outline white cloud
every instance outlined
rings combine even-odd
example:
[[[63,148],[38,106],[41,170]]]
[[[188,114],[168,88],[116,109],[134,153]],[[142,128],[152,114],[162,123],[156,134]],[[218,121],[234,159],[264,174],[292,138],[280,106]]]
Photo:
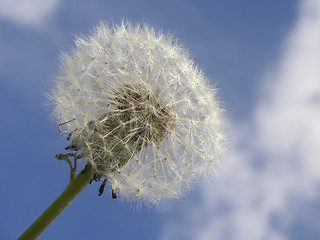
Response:
[[[267,77],[263,81],[261,94],[258,98],[254,113],[244,126],[239,126],[234,129],[240,141],[245,141],[245,147],[236,146],[227,159],[233,159],[232,166],[228,167],[218,183],[206,185],[202,190],[203,197],[202,202],[184,209],[179,213],[184,220],[177,223],[169,223],[161,239],[195,239],[200,240],[219,239],[245,240],[249,239],[284,240],[291,239],[290,232],[301,216],[301,205],[308,209],[308,203],[313,202],[320,198],[319,188],[320,184],[320,0],[306,0],[301,2],[299,9],[299,16],[295,25],[284,45],[283,53],[274,70],[270,70]],[[320,221],[318,216],[313,225]],[[316,234],[320,237],[320,229]],[[181,231],[186,235],[181,237]],[[308,215],[303,217],[308,220]]]
[[[61,0],[4,0],[0,0],[0,18],[4,18],[15,22],[22,25],[36,27],[41,27],[45,21],[47,17],[51,15],[57,7],[60,1]]]

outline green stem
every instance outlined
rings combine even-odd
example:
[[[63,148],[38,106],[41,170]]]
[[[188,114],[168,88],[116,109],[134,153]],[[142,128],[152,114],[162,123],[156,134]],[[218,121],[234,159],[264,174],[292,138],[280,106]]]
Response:
[[[92,178],[94,173],[93,169],[91,165],[86,165],[84,169],[71,181],[64,191],[45,211],[17,240],[29,240],[38,238],[40,235],[50,224],[73,200],[89,183]]]

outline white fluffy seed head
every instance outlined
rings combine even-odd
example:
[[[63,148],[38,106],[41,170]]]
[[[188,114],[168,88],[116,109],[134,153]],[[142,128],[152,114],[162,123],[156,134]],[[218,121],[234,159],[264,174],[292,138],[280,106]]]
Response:
[[[187,52],[169,35],[154,31],[151,27],[125,22],[110,27],[103,23],[99,24],[89,38],[77,38],[75,42],[76,46],[70,53],[63,54],[61,73],[54,83],[51,98],[55,103],[54,113],[59,123],[71,121],[63,126],[72,136],[71,144],[82,151],[84,157],[94,166],[99,177],[107,177],[123,199],[142,200],[148,203],[157,203],[162,197],[177,198],[190,188],[190,184],[214,171],[223,152],[225,136],[225,122],[221,105],[216,98],[216,90],[210,87],[206,78],[189,57]]]

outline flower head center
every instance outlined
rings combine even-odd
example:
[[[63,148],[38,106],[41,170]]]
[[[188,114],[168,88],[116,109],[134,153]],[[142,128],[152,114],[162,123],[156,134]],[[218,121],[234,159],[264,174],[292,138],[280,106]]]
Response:
[[[78,132],[77,137],[73,138],[72,145],[78,146],[87,158],[92,160],[98,171],[98,176],[102,176],[124,166],[129,160],[133,158],[145,147],[152,146],[159,148],[169,133],[172,127],[173,117],[170,112],[170,108],[162,104],[162,102],[159,98],[157,92],[149,91],[144,87],[139,84],[131,85],[127,84],[111,92],[111,96],[110,100],[112,107],[111,111],[86,124],[84,128],[80,130],[74,130]]]

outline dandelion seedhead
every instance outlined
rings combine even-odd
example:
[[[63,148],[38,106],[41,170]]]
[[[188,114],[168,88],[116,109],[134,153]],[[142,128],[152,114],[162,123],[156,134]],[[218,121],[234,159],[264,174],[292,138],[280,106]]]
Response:
[[[178,198],[199,178],[204,177],[213,172],[223,152],[225,123],[222,106],[216,98],[216,90],[210,87],[206,78],[189,57],[187,52],[170,35],[157,32],[151,27],[123,22],[122,24],[109,27],[103,23],[99,24],[89,38],[77,38],[75,42],[76,46],[71,52],[62,56],[61,73],[54,83],[51,98],[55,103],[54,114],[60,123],[66,123],[62,126],[70,136],[70,145],[67,149],[73,151],[81,151],[81,155],[95,168],[95,180],[106,177],[111,182],[113,191],[116,190],[122,198],[130,200],[142,200],[146,202],[155,203],[164,197]]]

